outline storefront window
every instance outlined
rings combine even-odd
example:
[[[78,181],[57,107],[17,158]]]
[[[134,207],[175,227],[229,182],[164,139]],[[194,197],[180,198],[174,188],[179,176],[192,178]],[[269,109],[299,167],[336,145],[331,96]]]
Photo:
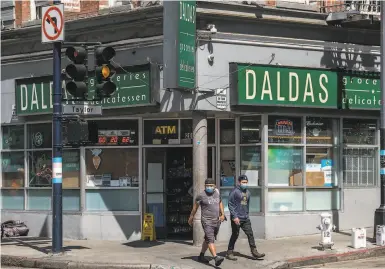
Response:
[[[306,120],[306,143],[309,144],[333,144],[333,130],[335,129],[333,123],[334,120],[325,118],[315,117],[307,117]]]
[[[372,145],[376,144],[376,137],[377,125],[376,120],[369,120],[347,119],[343,119],[343,140],[345,144],[357,144],[361,145],[365,144]]]
[[[306,150],[306,186],[313,187],[330,187],[338,185],[336,179],[335,166],[335,162],[333,156],[333,147],[307,147]]]
[[[303,186],[303,176],[302,172],[303,168],[303,150],[301,147],[281,146],[269,146],[268,153],[268,186]]]
[[[139,173],[138,156],[138,149],[132,148],[115,149],[97,148],[90,149],[86,149],[86,167],[87,187],[139,187],[138,177]]]
[[[220,120],[220,143],[223,144],[235,144],[235,120],[229,119],[231,120],[225,119],[227,120]]]
[[[27,125],[28,135],[28,149],[33,149],[52,148],[52,125],[47,123],[48,124],[33,124]]]
[[[269,143],[294,143],[298,144],[302,143],[302,133],[301,128],[302,130],[301,118],[294,118],[282,116],[269,116],[268,125],[268,139]]]
[[[340,208],[340,191],[337,189],[306,189],[306,210],[313,211],[318,210],[316,211],[327,210],[339,210]]]
[[[240,129],[241,127],[240,133],[240,142],[241,144],[260,143],[261,141],[261,137],[262,133],[261,128],[261,119],[260,115],[255,117],[242,117],[240,120]]]
[[[89,211],[139,211],[139,191],[134,189],[101,189],[97,190],[93,189],[86,189],[86,210]]]
[[[262,173],[261,168],[262,167],[261,160],[261,150],[260,146],[254,147],[256,146],[244,146],[242,147],[241,148],[241,174],[247,176],[249,181],[249,186],[261,186],[260,181],[262,177]]]
[[[249,188],[250,193],[249,212],[252,213],[256,213],[261,212],[261,189],[259,188]],[[228,188],[226,189],[222,189],[221,192],[222,201],[224,206],[225,211],[229,211],[228,206],[228,201],[229,195],[233,188]]]
[[[303,211],[303,189],[269,189],[268,194],[268,204],[269,212],[290,211]]]
[[[2,168],[2,187],[20,188],[24,186],[24,178],[25,174],[24,165],[24,152],[4,152],[1,154]]]
[[[50,211],[52,204],[52,189],[28,189],[27,192],[28,206],[28,210],[41,210]],[[80,211],[80,190],[78,189],[75,190],[71,189],[63,189],[63,211]]]
[[[1,202],[1,209],[4,210],[24,210],[24,189],[2,189],[1,192],[1,198],[0,196]]]
[[[24,125],[18,125],[14,126],[3,126],[2,129],[2,149],[24,149]]]
[[[144,144],[179,144],[178,133],[178,120],[144,120]]]
[[[231,187],[235,186],[235,176],[236,172],[235,157],[235,148],[233,147],[222,147],[220,151],[221,173],[221,186],[224,187]]]
[[[377,150],[374,148],[345,148],[343,151],[343,179],[345,185],[356,186],[372,186],[376,185],[377,175]]]
[[[28,151],[29,171],[29,187],[51,187],[52,183],[52,151]],[[80,185],[80,154],[79,150],[64,150],[63,153],[63,162],[62,166],[63,176],[63,188],[78,188]]]
[[[92,123],[96,125],[98,130],[98,143],[95,145],[104,146],[131,146],[138,145],[138,120],[105,120],[103,121],[92,121]]]

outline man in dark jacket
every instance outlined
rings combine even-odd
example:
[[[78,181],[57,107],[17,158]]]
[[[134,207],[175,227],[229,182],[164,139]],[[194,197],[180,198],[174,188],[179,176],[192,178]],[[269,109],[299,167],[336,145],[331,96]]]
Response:
[[[259,253],[257,250],[249,217],[249,209],[250,193],[247,189],[248,179],[246,175],[241,175],[238,179],[239,185],[230,192],[228,202],[228,207],[230,212],[231,220],[232,234],[228,245],[227,258],[230,260],[237,260],[233,253],[236,241],[238,239],[240,228],[244,231],[248,238],[249,245],[251,250],[251,254],[256,258],[261,258],[266,255],[263,253]]]

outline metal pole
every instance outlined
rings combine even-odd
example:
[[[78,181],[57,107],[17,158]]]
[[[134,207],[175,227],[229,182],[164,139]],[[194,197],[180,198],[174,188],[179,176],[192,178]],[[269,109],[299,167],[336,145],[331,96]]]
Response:
[[[62,107],[61,103],[62,99],[61,76],[61,48],[62,46],[60,42],[55,42],[53,45],[53,85],[54,89],[53,94],[53,125],[52,166],[53,170],[52,181],[52,254],[58,254],[62,252],[63,237],[62,239],[63,232],[62,221],[62,126],[61,121],[62,111]],[[60,4],[61,1],[53,1],[53,4]]]
[[[383,1],[380,1],[381,5],[381,75],[380,79],[381,81],[381,106],[380,129],[380,175],[381,181],[380,185],[381,197],[380,195],[381,202],[380,207],[376,209],[375,214],[374,239],[376,239],[377,225],[385,225],[385,58],[384,60],[385,54],[385,27],[384,23],[385,17],[385,5]]]

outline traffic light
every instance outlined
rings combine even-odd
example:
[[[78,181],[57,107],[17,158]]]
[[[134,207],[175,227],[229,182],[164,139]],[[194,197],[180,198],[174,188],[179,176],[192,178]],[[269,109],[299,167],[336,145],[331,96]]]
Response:
[[[66,83],[66,90],[75,98],[86,99],[88,90],[87,73],[87,50],[83,47],[68,47],[66,50],[66,56],[73,62],[68,65],[65,69],[67,76],[72,80]]]
[[[96,87],[96,95],[100,98],[105,98],[110,96],[114,93],[116,89],[116,85],[110,80],[115,74],[116,72],[114,68],[111,63],[111,61],[116,54],[114,49],[111,47],[97,47],[95,50],[95,57],[96,65],[95,69]]]

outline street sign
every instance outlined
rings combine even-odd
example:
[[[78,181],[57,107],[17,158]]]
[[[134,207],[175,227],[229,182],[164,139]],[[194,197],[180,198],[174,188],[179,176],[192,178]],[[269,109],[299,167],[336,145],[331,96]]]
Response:
[[[56,5],[42,7],[42,20],[41,27],[42,39],[42,43],[50,43],[55,42],[64,41],[64,4],[60,4]]]
[[[63,107],[63,114],[82,115],[102,115],[102,106],[100,105],[92,105],[80,104],[72,105],[68,104],[64,104]]]

